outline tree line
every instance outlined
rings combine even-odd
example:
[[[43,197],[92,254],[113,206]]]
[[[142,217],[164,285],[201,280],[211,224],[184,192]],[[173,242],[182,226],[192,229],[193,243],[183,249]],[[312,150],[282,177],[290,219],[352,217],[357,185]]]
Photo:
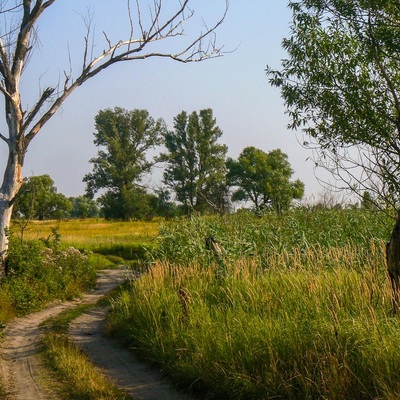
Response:
[[[84,176],[83,180],[86,184],[86,193],[81,196],[69,198],[58,192],[49,175],[35,176],[27,180],[14,207],[14,218],[20,221],[33,219],[82,218],[100,216],[110,219],[147,219],[157,216],[170,217],[183,214],[189,215],[194,211],[204,213],[225,213],[231,211],[233,202],[249,202],[252,208],[258,212],[269,209],[281,212],[289,209],[293,199],[301,199],[304,193],[304,185],[300,180],[290,181],[294,172],[290,165],[287,155],[278,149],[268,152],[252,147],[245,147],[236,160],[227,157],[228,147],[219,142],[222,133],[210,108],[190,113],[183,111],[174,118],[172,131],[168,129],[164,120],[152,118],[147,110],[140,109],[128,110],[118,107],[99,111],[95,118],[94,144],[98,147],[97,155],[90,160],[92,171]],[[148,182],[155,165],[163,167],[162,183],[156,188],[150,188]],[[150,158],[148,153],[162,145],[164,150]]]

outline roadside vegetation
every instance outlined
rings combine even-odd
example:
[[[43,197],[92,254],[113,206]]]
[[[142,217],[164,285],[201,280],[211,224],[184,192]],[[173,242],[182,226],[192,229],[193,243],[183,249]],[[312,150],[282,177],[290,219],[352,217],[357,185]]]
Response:
[[[60,245],[58,233],[52,238],[46,241],[31,241],[20,243],[16,238],[11,238],[11,248],[8,266],[8,275],[0,289],[0,323],[3,328],[9,320],[16,316],[24,315],[31,312],[36,311],[53,300],[70,300],[78,296],[84,291],[92,287],[96,279],[96,267],[91,261],[89,254],[80,251],[74,247],[70,246],[65,247]]]
[[[147,247],[151,245],[151,240],[158,232],[159,223],[130,222],[122,223],[93,219],[82,221],[73,220],[67,221],[32,221],[26,227],[23,240],[16,224],[15,230],[10,234],[11,244],[10,249],[9,276],[0,288],[0,321],[2,329],[16,316],[21,316],[40,309],[53,300],[71,300],[95,285],[97,270],[107,268],[115,268],[119,265],[134,266],[139,269]],[[69,321],[77,317],[84,309],[79,308],[61,315],[57,320],[49,321],[43,341],[44,347],[43,353],[52,369],[56,371],[60,382],[67,380],[68,398],[91,399],[126,399],[126,395],[118,390],[94,367],[90,363],[87,358],[68,338],[66,331]],[[0,381],[0,395],[6,396]]]
[[[97,269],[121,264],[140,269],[142,275],[112,295],[112,309],[106,324],[107,333],[138,353],[181,386],[207,398],[248,399],[284,398],[291,399],[318,398],[341,399],[397,398],[400,393],[397,371],[400,367],[400,326],[398,317],[392,314],[390,284],[387,276],[384,250],[393,221],[383,213],[366,209],[328,209],[322,208],[296,208],[281,215],[271,212],[261,216],[245,211],[223,216],[195,216],[164,222],[108,222],[98,219],[79,221],[33,221],[25,230],[23,243],[14,233],[10,265],[14,271],[13,283],[20,275],[27,288],[62,287],[55,278],[60,270],[56,268],[70,251],[79,259],[69,268],[79,277],[87,279],[79,290],[90,286]],[[68,314],[50,324],[44,340],[46,356],[52,367],[77,390],[91,398],[101,395],[92,388],[98,387],[96,370],[91,368],[84,356],[68,339],[65,328],[76,315]],[[3,323],[16,314],[23,314],[41,306],[45,298],[39,288],[33,293],[40,294],[41,302],[12,302],[10,282],[3,285],[0,295]],[[78,281],[72,281],[75,291],[53,292],[54,298],[74,297],[78,291]],[[212,236],[222,249],[219,254],[207,249],[205,239]],[[77,365],[82,366],[82,373],[93,378],[85,379],[69,373]],[[124,396],[105,385],[106,396]],[[30,257],[23,257],[22,246],[29,246]]]
[[[76,297],[94,285],[96,278],[96,271],[103,268],[113,268],[120,263],[140,269],[147,250],[150,246],[155,245],[150,241],[158,234],[159,222],[108,222],[98,219],[93,220],[49,221],[32,221],[27,227],[22,241],[16,224],[10,236],[11,243],[8,267],[8,276],[0,288],[0,326],[4,327],[8,321],[18,315],[23,315],[37,310],[53,300],[69,300]]]
[[[260,219],[247,213],[223,217],[196,217],[163,226],[150,269],[137,280],[114,301],[107,325],[108,333],[136,349],[144,358],[157,365],[180,385],[209,398],[246,399],[285,398],[290,399],[322,398],[337,399],[399,398],[400,390],[398,375],[400,364],[400,326],[398,318],[391,314],[391,291],[385,264],[385,242],[390,234],[391,221],[385,215],[365,210],[298,210],[281,216],[270,213]],[[205,237],[213,235],[224,248],[223,256],[216,257],[205,248]]]

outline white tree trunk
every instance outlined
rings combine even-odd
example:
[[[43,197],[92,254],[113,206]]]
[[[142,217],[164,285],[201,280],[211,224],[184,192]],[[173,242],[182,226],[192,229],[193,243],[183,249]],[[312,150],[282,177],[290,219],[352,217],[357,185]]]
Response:
[[[13,206],[13,202],[21,187],[23,182],[22,177],[22,160],[19,159],[17,152],[10,148],[10,152],[6,168],[2,185],[0,189],[0,281],[4,279],[6,272],[6,262],[8,254],[8,236]]]

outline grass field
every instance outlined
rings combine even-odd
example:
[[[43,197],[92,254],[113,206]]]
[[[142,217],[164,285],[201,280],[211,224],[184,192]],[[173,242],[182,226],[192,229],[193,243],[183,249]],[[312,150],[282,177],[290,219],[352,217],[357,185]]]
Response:
[[[162,227],[151,268],[115,301],[108,323],[108,331],[157,365],[180,384],[207,398],[250,399],[395,399],[400,397],[400,320],[391,313],[391,291],[386,272],[384,249],[393,222],[384,216],[355,210],[298,210],[284,216],[268,215],[261,219],[247,215],[195,218]],[[204,237],[213,234],[225,248],[223,259],[215,259],[205,248]]]
[[[88,220],[45,221],[32,221],[29,225],[25,233],[25,239],[37,239],[46,238],[52,235],[54,228],[58,231],[62,238],[63,242],[69,245],[88,250],[94,250],[98,247],[136,243],[146,243],[158,235],[160,222],[119,222],[107,221],[100,219],[90,219]],[[18,237],[18,225],[13,224],[12,228]]]
[[[210,399],[400,399],[400,319],[391,313],[391,290],[386,270],[384,248],[394,222],[383,214],[358,210],[319,210],[299,209],[280,216],[270,213],[261,218],[245,213],[221,217],[206,216],[163,223],[110,223],[99,220],[34,223],[25,234],[31,238],[45,238],[60,233],[64,245],[97,252],[117,261],[147,258],[146,266],[149,270],[112,300],[112,311],[107,322],[107,332],[158,366],[181,386]],[[212,235],[224,249],[223,256],[217,257],[205,247],[205,238]]]

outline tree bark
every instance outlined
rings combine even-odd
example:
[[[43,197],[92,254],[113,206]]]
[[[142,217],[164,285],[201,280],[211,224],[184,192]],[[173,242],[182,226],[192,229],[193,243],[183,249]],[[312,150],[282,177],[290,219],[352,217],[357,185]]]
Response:
[[[397,220],[391,235],[390,239],[386,246],[386,256],[388,273],[390,278],[392,289],[392,303],[393,311],[397,314],[399,307],[399,301],[400,279],[400,213],[397,217]]]
[[[22,174],[23,156],[17,149],[10,147],[8,160],[2,185],[0,189],[0,282],[3,280],[6,274],[6,268],[8,253],[8,246],[9,248],[8,238],[12,212],[14,201],[23,183]]]

